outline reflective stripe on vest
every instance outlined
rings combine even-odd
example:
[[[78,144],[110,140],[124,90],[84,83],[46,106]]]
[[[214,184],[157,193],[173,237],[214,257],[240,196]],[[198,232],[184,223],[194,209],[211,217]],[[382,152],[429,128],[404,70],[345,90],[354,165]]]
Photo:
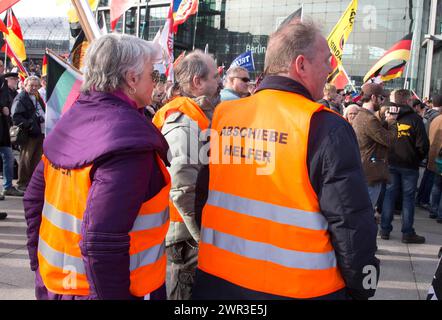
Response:
[[[81,169],[67,170],[54,168],[44,156],[45,170],[45,201],[42,216],[38,249],[40,272],[43,282],[49,291],[60,294],[73,295],[89,295],[89,286],[83,261],[79,246],[81,239],[81,229],[84,211],[86,207],[86,201],[90,186],[89,172],[92,166]],[[141,297],[147,295],[165,283],[166,261],[164,240],[168,229],[169,219],[168,197],[170,189],[170,177],[162,161],[157,156],[157,162],[163,174],[166,185],[160,192],[151,199],[142,204],[137,217],[129,234],[130,238],[130,247],[129,251],[130,259],[130,290],[133,295]]]
[[[79,274],[85,275],[86,273],[84,265],[82,259],[65,253],[60,252],[52,248],[39,236],[38,249],[41,255],[45,258],[47,262],[54,266],[64,270],[71,270],[69,271],[75,270]]]
[[[225,280],[239,287],[280,296],[300,299],[324,296],[344,288],[345,284],[338,269],[335,254],[328,231],[328,224],[320,209],[317,196],[310,182],[307,164],[308,137],[311,117],[324,107],[296,94],[273,90],[263,90],[248,98],[225,102],[217,106],[212,122],[212,127],[223,139],[211,140],[211,156],[208,200],[203,210],[201,240],[199,248],[198,268],[208,273]],[[265,165],[269,168],[264,175],[259,173]],[[247,160],[248,155],[256,156]]]
[[[152,121],[155,126],[160,130],[161,130],[168,116],[176,112],[179,112],[184,114],[197,123],[200,130],[205,130],[209,127],[210,121],[205,114],[201,109],[196,102],[194,102],[191,98],[185,97],[178,97],[173,100],[161,108],[155,115]],[[169,204],[170,208],[170,221],[184,223],[184,221],[181,215],[174,205],[171,199]]]
[[[229,210],[259,218],[270,220],[274,222],[295,226],[302,228],[316,230],[328,230],[328,224],[324,216],[320,213],[310,212],[294,209],[254,200],[240,197],[212,190],[211,190],[208,197],[207,204],[223,208]]]
[[[203,228],[201,235],[201,242],[212,245],[224,250],[249,258],[277,264],[290,268],[313,270],[324,270],[336,267],[336,258],[333,250],[327,253],[313,253],[288,250],[264,243],[249,241],[245,239],[220,232],[211,229]]]

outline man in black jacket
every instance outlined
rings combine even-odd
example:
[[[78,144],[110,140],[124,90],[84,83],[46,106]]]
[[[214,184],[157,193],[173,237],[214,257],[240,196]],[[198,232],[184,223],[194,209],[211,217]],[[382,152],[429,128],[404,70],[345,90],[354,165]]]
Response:
[[[0,81],[1,90],[0,88],[0,155],[3,160],[3,190],[0,195],[0,200],[4,199],[4,195],[11,196],[23,196],[23,192],[16,189],[13,185],[13,174],[14,158],[11,145],[9,129],[12,123],[11,114],[11,109],[12,103],[17,93],[18,73],[6,73]]]
[[[425,243],[425,238],[416,234],[413,226],[414,222],[415,198],[419,173],[419,164],[427,156],[429,149],[429,141],[422,118],[411,108],[411,92],[407,90],[397,90],[392,92],[390,101],[401,109],[397,120],[398,130],[398,140],[390,150],[389,159],[391,180],[387,187],[383,206],[381,228],[380,234],[382,239],[388,240],[391,232],[393,228],[391,223],[393,218],[394,203],[402,185],[402,243]]]
[[[14,100],[12,108],[12,117],[14,125],[21,125],[27,131],[28,135],[27,141],[20,147],[20,154],[17,186],[20,191],[25,191],[33,172],[41,158],[43,150],[44,126],[44,120],[45,104],[37,93],[40,86],[40,81],[38,77],[34,76],[30,76],[24,82],[25,88]]]

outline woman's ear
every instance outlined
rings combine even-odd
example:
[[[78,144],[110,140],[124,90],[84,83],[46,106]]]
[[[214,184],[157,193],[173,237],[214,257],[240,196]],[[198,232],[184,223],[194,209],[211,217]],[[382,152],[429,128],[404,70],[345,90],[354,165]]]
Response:
[[[135,73],[134,71],[129,71],[126,73],[126,77],[125,80],[128,86],[132,88],[135,87],[138,81],[138,77]]]

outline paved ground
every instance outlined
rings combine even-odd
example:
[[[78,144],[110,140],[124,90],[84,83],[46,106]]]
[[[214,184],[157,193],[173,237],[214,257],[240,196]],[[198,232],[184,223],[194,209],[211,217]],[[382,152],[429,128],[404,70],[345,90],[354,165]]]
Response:
[[[433,220],[428,219],[426,212],[416,209],[415,225],[417,232],[427,238],[427,243],[423,245],[408,245],[402,244],[399,224],[400,216],[395,216],[394,230],[391,234],[391,240],[385,241],[378,238],[378,256],[381,261],[381,277],[377,292],[374,299],[383,300],[418,300],[426,299],[427,292],[437,265],[438,260],[437,256],[439,249],[442,245],[442,224],[438,224]],[[21,198],[8,197],[5,201],[0,201],[0,211],[7,211],[9,215],[7,219],[0,222],[0,300],[11,299],[34,299],[33,283],[34,277],[29,268],[29,262],[26,247],[26,225],[23,212]]]

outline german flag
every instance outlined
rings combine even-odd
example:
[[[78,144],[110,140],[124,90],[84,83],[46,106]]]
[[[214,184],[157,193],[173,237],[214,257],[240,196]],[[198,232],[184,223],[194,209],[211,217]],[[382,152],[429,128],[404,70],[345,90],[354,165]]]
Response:
[[[47,74],[47,54],[45,54],[43,58],[42,65],[42,70],[41,74],[42,76],[46,76]]]
[[[7,56],[10,58],[14,65],[18,67],[19,69],[19,75],[22,80],[28,76],[27,70],[25,69],[20,60],[11,46],[8,41],[8,38],[10,31],[2,20],[0,20],[0,45],[1,51],[6,52]]]
[[[385,82],[401,77],[405,68],[407,62],[405,61],[389,69],[388,71],[381,75],[381,79],[384,83]]]
[[[413,34],[411,32],[398,42],[390,49],[386,52],[383,56],[369,71],[364,78],[364,83],[371,79],[376,75],[382,74],[382,70],[387,64],[396,60],[401,60],[406,63],[410,58],[412,41]]]
[[[22,31],[19,23],[11,8],[7,13],[7,24],[8,33],[4,35],[6,40],[7,40],[8,46],[14,52],[16,56],[21,62],[27,59]]]

